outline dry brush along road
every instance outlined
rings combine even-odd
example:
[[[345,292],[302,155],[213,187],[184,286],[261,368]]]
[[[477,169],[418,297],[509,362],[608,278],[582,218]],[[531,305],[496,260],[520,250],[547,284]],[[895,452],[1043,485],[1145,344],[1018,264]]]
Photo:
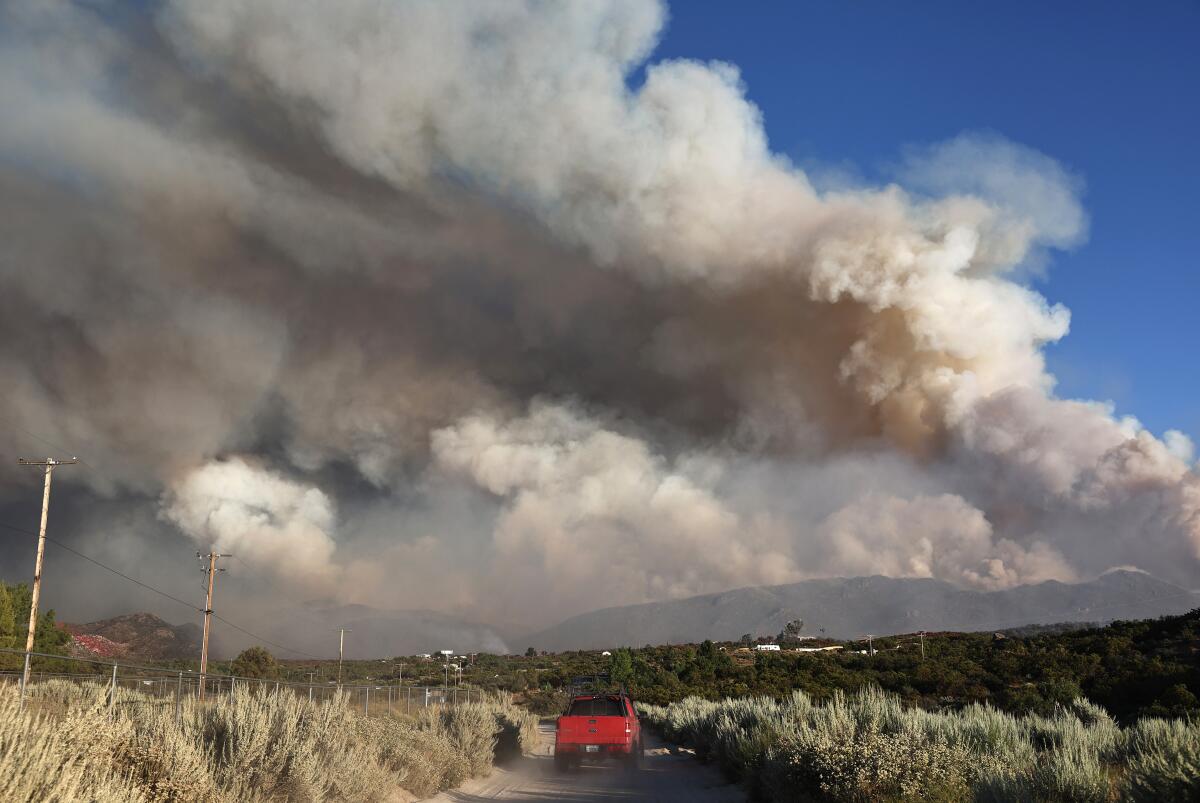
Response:
[[[630,772],[617,762],[583,766],[566,773],[557,773],[553,764],[554,722],[544,722],[540,725],[538,746],[534,753],[493,771],[488,777],[470,781],[460,788],[442,793],[431,799],[431,803],[471,803],[491,800],[537,802],[566,801],[570,803],[611,803],[617,800],[657,801],[663,803],[743,803],[745,796],[741,789],[725,780],[715,768],[701,764],[690,751],[669,747],[647,731],[645,759],[640,770]]]

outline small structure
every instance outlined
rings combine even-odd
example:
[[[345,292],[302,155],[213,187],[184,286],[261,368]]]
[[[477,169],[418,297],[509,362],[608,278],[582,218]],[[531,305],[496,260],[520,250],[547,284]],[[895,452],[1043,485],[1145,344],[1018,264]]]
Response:
[[[601,653],[601,656],[605,657],[609,657],[612,653],[611,652],[606,650]]]
[[[780,644],[759,644],[754,646],[754,651],[772,652],[781,650]]]

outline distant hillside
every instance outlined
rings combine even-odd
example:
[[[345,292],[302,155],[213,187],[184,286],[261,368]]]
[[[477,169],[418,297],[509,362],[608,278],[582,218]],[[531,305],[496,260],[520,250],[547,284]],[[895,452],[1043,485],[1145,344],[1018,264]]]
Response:
[[[372,658],[437,652],[442,649],[451,649],[457,652],[477,652],[506,653],[510,649],[498,632],[489,626],[467,621],[454,616],[430,611],[398,611],[377,609],[362,605],[347,605],[335,607],[306,610],[306,620],[325,624],[326,633],[310,634],[294,631],[288,632],[289,643],[318,655],[331,654],[336,657],[336,639],[329,636],[335,627],[344,626],[351,629],[346,635],[346,656],[354,658]]]
[[[337,627],[346,627],[345,654],[350,660],[436,652],[440,650],[505,653],[510,649],[495,629],[445,614],[427,611],[388,611],[360,605],[331,606],[309,606],[262,613],[256,618],[241,617],[239,624],[291,650],[267,647],[282,658],[319,656],[336,659],[338,647]],[[71,648],[74,654],[109,658],[165,660],[199,658],[202,630],[198,624],[172,625],[150,613],[134,613],[85,624],[62,624],[74,639]],[[222,661],[233,657],[257,641],[219,621],[214,622],[209,656]]]
[[[1186,611],[1200,604],[1200,595],[1135,571],[1113,571],[1087,583],[1069,584],[1053,581],[992,592],[963,590],[939,580],[880,577],[817,579],[787,585],[747,588],[678,600],[605,609],[577,616],[526,638],[528,643],[541,649],[558,650],[600,648],[621,645],[663,644],[738,639],[742,634],[769,635],[780,632],[788,620],[804,619],[804,634],[843,638],[929,630],[946,631],[998,630],[1039,623],[1088,622],[1149,618]]]
[[[85,624],[65,624],[61,625],[73,636],[72,654],[110,658],[161,660],[192,659],[199,657],[202,631],[197,624],[172,625],[150,613],[134,613]]]

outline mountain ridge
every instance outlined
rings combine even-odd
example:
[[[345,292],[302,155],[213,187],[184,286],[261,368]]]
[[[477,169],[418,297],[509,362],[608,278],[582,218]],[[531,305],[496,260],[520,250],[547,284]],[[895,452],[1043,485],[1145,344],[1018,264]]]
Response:
[[[674,600],[611,607],[576,615],[547,628],[515,637],[499,628],[428,610],[383,610],[366,605],[306,606],[303,623],[283,614],[252,623],[257,631],[308,654],[336,656],[336,627],[347,627],[346,657],[357,659],[430,653],[443,649],[505,653],[528,645],[547,650],[600,649],[613,646],[697,642],[707,639],[733,641],[746,633],[766,637],[780,632],[787,621],[804,619],[804,635],[844,638],[927,631],[1001,630],[1029,625],[1150,618],[1200,607],[1200,595],[1138,571],[1114,570],[1086,583],[1070,584],[1052,580],[993,592],[966,590],[932,578],[892,578],[881,576],[812,579],[790,584],[745,587]],[[73,636],[72,652],[82,657],[168,659],[199,657],[200,626],[190,623],[174,626],[149,613],[133,613],[85,624],[63,624]],[[229,658],[252,642],[218,626],[212,655]],[[279,658],[297,657],[290,651],[280,651]]]
[[[528,637],[530,645],[547,650],[586,649],[628,645],[698,642],[704,639],[737,640],[742,634],[771,635],[780,632],[787,620],[805,619],[805,634],[842,638],[928,630],[991,630],[1040,623],[1142,618],[1182,612],[1200,604],[1200,595],[1138,571],[1116,570],[1082,583],[1071,584],[1053,580],[996,591],[969,591],[932,578],[892,578],[881,576],[812,579],[791,584],[746,587],[676,600],[612,607],[577,615]]]

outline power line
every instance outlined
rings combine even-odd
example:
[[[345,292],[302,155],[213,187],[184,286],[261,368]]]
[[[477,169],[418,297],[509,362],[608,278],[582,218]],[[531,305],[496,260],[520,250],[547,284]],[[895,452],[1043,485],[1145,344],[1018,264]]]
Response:
[[[47,541],[75,555],[128,581],[170,600],[185,606],[195,612],[202,612],[202,610],[194,605],[137,579],[125,574],[120,571],[47,536]],[[0,527],[16,532],[37,535],[36,532],[0,522]]]
[[[202,613],[203,609],[130,576],[122,572],[47,536],[47,541],[115,575],[166,598],[187,607],[192,611]],[[260,636],[214,613],[213,617],[230,627],[263,643],[282,650],[318,660],[325,660],[325,658],[285,646]],[[22,533],[37,535],[34,531],[0,522],[0,528]]]
[[[5,421],[17,430],[45,445],[49,446],[57,451],[75,454],[73,450],[67,449],[38,435],[22,426],[10,417],[4,416],[0,416],[0,420]],[[93,470],[95,468],[82,459],[74,458],[82,465]]]
[[[264,638],[245,629],[235,624],[215,613],[211,615],[216,619],[233,628],[261,642],[279,649],[318,660],[326,660],[325,658],[279,644]]]
[[[244,560],[233,554],[232,559],[242,566],[247,576],[252,580],[275,590],[282,596],[288,597],[294,600],[295,596],[290,590],[282,587],[250,567]],[[318,629],[323,629],[328,626],[328,621],[321,621],[301,606],[300,610],[301,618],[305,619],[306,623],[311,624]],[[239,577],[235,573],[232,577]]]

